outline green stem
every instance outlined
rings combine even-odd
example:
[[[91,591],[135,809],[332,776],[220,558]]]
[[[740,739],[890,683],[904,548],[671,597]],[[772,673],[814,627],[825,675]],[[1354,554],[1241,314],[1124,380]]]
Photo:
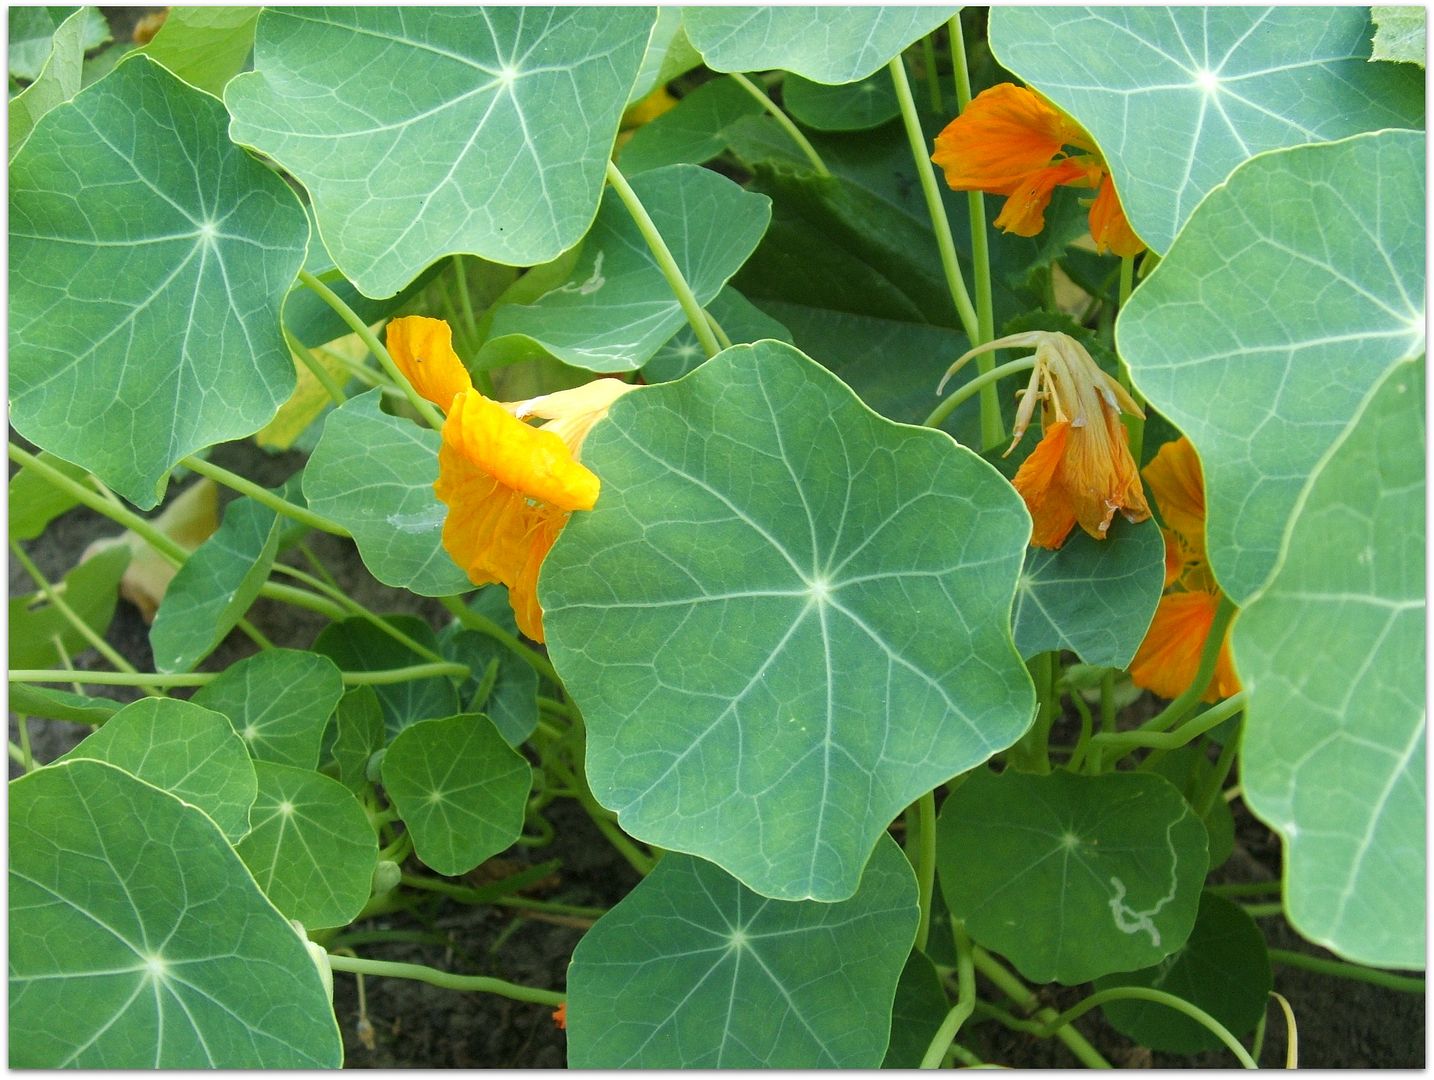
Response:
[[[429,426],[437,430],[442,430],[443,418],[431,403],[418,394],[397,366],[384,346],[363,321],[335,292],[308,271],[300,269],[298,276],[300,281],[320,296],[352,330],[375,356],[397,386],[401,388],[414,408]]]
[[[1004,994],[1026,1012],[1045,1022],[1056,1019],[1057,1015],[1052,1008],[1040,1006],[1038,997],[992,955],[978,946],[973,946],[972,959],[976,968]],[[1063,1042],[1082,1063],[1091,1068],[1110,1069],[1111,1065],[1073,1026],[1066,1024],[1055,1029],[1052,1034]]]
[[[929,937],[934,890],[936,855],[936,816],[934,791],[929,791],[919,797],[915,805],[916,812],[914,816],[916,827],[914,866],[918,883],[919,919],[914,947],[919,951],[925,951]],[[911,823],[914,817],[908,810],[907,819]]]
[[[558,992],[523,986],[491,977],[458,975],[422,965],[376,960],[328,953],[328,961],[332,970],[354,973],[410,979],[453,990],[486,992],[529,1003],[557,1007],[565,1001],[565,995]]]
[[[969,225],[972,242],[972,258],[979,340],[987,341],[995,339],[992,283],[991,278],[988,229],[982,191],[967,191]],[[964,112],[971,100],[969,68],[959,12],[948,21],[948,29],[959,113]],[[981,398],[981,426],[983,449],[989,449],[1003,442],[1006,435],[994,384],[983,390]],[[979,373],[984,374],[994,366],[994,354],[986,353],[976,358]]]
[[[1195,677],[1190,687],[1170,703],[1164,710],[1141,725],[1140,731],[1164,731],[1181,719],[1200,702],[1212,679],[1227,629],[1236,609],[1232,602],[1222,594],[1207,638],[1204,645]]]
[[[302,583],[330,599],[348,614],[365,619],[383,633],[425,659],[433,663],[446,663],[446,658],[418,642],[381,617],[342,592],[323,581],[296,568],[283,564],[276,564],[274,570]]]
[[[1037,360],[1032,355],[994,367],[988,363],[985,369],[969,381],[959,387],[923,421],[923,426],[938,427],[951,412],[979,392],[983,394],[988,387],[994,389],[995,384],[1004,377],[1033,369]],[[1003,430],[997,437],[997,442],[1005,440]],[[993,354],[984,354],[984,358],[989,360]],[[999,418],[999,405],[996,413]]]
[[[456,283],[459,295],[460,303],[469,336],[476,341],[478,334],[477,320],[472,305],[463,255],[455,254],[452,258],[455,270]]]
[[[1094,730],[1094,721],[1092,712],[1079,691],[1072,689],[1069,696],[1080,718],[1080,732],[1077,743],[1067,763],[1068,771],[1078,772],[1088,750]]]
[[[194,455],[182,459],[181,464],[195,472],[244,495],[295,521],[314,529],[342,537],[350,537],[349,531],[336,522],[287,500],[267,489],[239,475]]]
[[[7,739],[8,753],[11,760],[23,766],[25,765],[25,756],[22,748]],[[26,771],[34,771],[27,767]]]
[[[480,633],[496,641],[527,663],[540,675],[555,683],[561,684],[561,680],[548,659],[540,653],[522,643],[519,639],[485,616],[471,610],[456,596],[438,597],[440,603],[467,629]]]
[[[341,386],[306,346],[297,339],[287,327],[281,327],[284,338],[291,352],[298,357],[319,382],[336,405],[343,405],[347,399]]]
[[[762,89],[744,75],[735,72],[728,75],[764,107],[796,144],[806,158],[820,176],[831,176],[829,170],[811,143],[790,118],[771,99]]]
[[[1199,1007],[1172,994],[1151,988],[1132,986],[1118,986],[1094,993],[1075,1006],[1049,1021],[1044,1025],[1052,1031],[1071,1022],[1092,1009],[1112,1000],[1142,1000],[1164,1005],[1181,1013],[1203,1026],[1223,1042],[1240,1061],[1243,1068],[1252,1069],[1259,1068],[1240,1042],[1217,1020]]]
[[[928,35],[922,39],[923,65],[928,86],[931,109],[938,115],[944,111],[944,104],[937,64],[937,57],[934,39],[932,35]],[[953,52],[956,47],[953,42]]]
[[[571,771],[554,759],[545,762],[546,766],[558,774],[559,779],[576,793],[577,800],[603,835],[631,866],[645,877],[657,863],[655,859],[642,853],[612,820],[611,813],[601,806],[592,794],[581,766]]]
[[[514,908],[582,918],[597,919],[606,914],[608,909],[599,907],[575,905],[536,900],[511,894],[486,895],[479,891],[416,875],[404,875],[400,878],[403,885],[441,893],[454,899],[469,903],[487,903]]]
[[[1115,669],[1107,669],[1102,676],[1100,689],[1101,693],[1100,705],[1101,727],[1102,732],[1115,731],[1116,712],[1114,695]]]
[[[704,310],[704,315],[711,328],[713,333],[722,349],[732,348],[733,343],[722,327],[709,311]]]
[[[203,686],[218,678],[221,673],[168,673],[84,671],[45,669],[15,669],[8,672],[8,681],[24,683],[71,683],[78,676],[82,683],[92,685],[113,685],[142,687],[148,684],[160,687],[188,687]],[[432,663],[374,671],[342,671],[343,685],[385,685],[431,677],[467,677],[471,672],[465,665],[454,663]]]
[[[264,583],[259,592],[260,597],[312,611],[328,618],[332,621],[339,621],[347,617],[349,613],[346,608],[329,600],[300,589],[270,581]]]
[[[1284,914],[1283,903],[1276,902],[1263,904],[1249,904],[1241,905],[1246,913],[1253,918],[1279,917]]]
[[[1193,797],[1192,806],[1202,819],[1206,815],[1221,796],[1222,789],[1234,762],[1235,757],[1242,740],[1243,719],[1232,735],[1225,740],[1214,766],[1198,787]]]
[[[1212,706],[1189,722],[1170,732],[1155,732],[1142,729],[1128,732],[1101,733],[1093,737],[1092,743],[1102,747],[1110,747],[1125,750],[1145,747],[1169,750],[1183,746],[1223,723],[1245,707],[1247,700],[1247,692],[1242,691]]]
[[[1331,976],[1365,982],[1402,992],[1425,993],[1425,980],[1398,975],[1342,961],[1314,957],[1291,951],[1271,948],[1268,953],[1272,962]]]
[[[968,339],[973,343],[981,341],[979,321],[965,284],[957,258],[948,217],[938,188],[933,165],[925,147],[925,140],[902,58],[899,54],[888,65],[897,95],[903,121],[940,255],[944,276],[959,318]]]
[[[20,757],[19,762],[26,773],[34,771],[35,767],[32,750],[28,724],[30,719],[29,715],[19,714],[16,718],[20,743]]]
[[[1230,898],[1278,893],[1282,892],[1282,883],[1278,881],[1265,882],[1205,885],[1205,891]]]
[[[957,1001],[951,1008],[929,1044],[918,1068],[929,1069],[937,1068],[952,1045],[962,1026],[974,1011],[976,998],[972,945],[962,920],[952,918],[952,926],[957,958]]]
[[[679,302],[698,340],[709,358],[722,351],[703,310],[666,243],[633,189],[616,165],[610,159],[607,163],[607,180],[622,201],[641,233],[670,288]]]

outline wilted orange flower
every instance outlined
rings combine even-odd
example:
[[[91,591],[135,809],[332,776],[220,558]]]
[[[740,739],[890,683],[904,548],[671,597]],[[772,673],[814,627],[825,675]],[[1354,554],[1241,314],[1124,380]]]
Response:
[[[1035,236],[1044,227],[1044,214],[1057,185],[1098,189],[1089,213],[1090,230],[1098,252],[1109,250],[1122,257],[1138,254],[1145,246],[1129,227],[1104,161],[1090,136],[1073,121],[1028,88],[1004,82],[982,92],[937,136],[932,160],[943,169],[949,186],[955,190],[977,190],[1008,197],[994,224],[1020,236]]]
[[[1176,698],[1193,684],[1221,597],[1205,558],[1205,508],[1203,482],[1199,461],[1188,439],[1183,438],[1165,444],[1142,471],[1165,521],[1167,593],[1161,598],[1152,623],[1129,669],[1134,683],[1167,698]],[[1241,690],[1231,658],[1227,628],[1211,682],[1202,699],[1211,703]]]
[[[1077,522],[1092,537],[1103,540],[1117,510],[1133,523],[1151,516],[1128,445],[1127,434],[1119,418],[1121,411],[1143,417],[1141,408],[1117,381],[1106,375],[1078,342],[1063,333],[1031,331],[999,339],[971,350],[952,365],[952,373],[972,355],[1006,347],[1033,347],[1035,367],[1017,412],[1009,455],[1023,436],[1039,400],[1042,408],[1043,438],[1017,472],[1013,484],[1024,499],[1033,519],[1032,545],[1050,549],[1059,548]]]
[[[435,493],[449,508],[441,539],[446,549],[475,585],[505,583],[520,631],[538,642],[544,640],[536,587],[540,565],[573,510],[591,510],[599,494],[599,478],[577,460],[583,439],[616,399],[635,387],[615,379],[600,379],[575,388],[516,403],[493,402],[477,391],[452,346],[451,329],[444,321],[412,315],[389,322],[386,344],[396,364],[420,394],[446,410]],[[550,421],[538,427],[524,421],[530,416]]]

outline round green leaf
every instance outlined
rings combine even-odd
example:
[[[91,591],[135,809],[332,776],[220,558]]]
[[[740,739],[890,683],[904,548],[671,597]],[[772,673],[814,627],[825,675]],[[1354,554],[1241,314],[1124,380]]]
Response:
[[[256,797],[255,772],[243,745],[222,715],[187,701],[163,698],[144,698],[122,708],[60,760],[84,758],[108,762],[204,811],[231,841],[236,841],[250,829],[250,809]]]
[[[869,411],[839,380],[788,345],[763,342],[726,350],[684,379],[625,395],[584,444],[584,459],[604,481],[597,507],[572,519],[547,558],[539,585],[550,655],[588,722],[588,775],[595,794],[635,837],[714,860],[756,892],[782,899],[840,900],[853,895],[872,847],[891,819],[920,794],[1011,744],[1031,722],[1033,687],[1009,637],[1008,612],[1030,525],[1022,502],[992,468],[940,432],[894,424]]]
[[[366,812],[350,791],[337,781],[310,770],[261,761],[254,763],[260,789],[251,814],[251,830],[235,849],[275,907],[309,929],[342,926],[353,920],[368,900],[378,853],[377,838]]]
[[[1146,7],[1104,8],[1013,6],[995,8],[990,23],[990,46],[1001,64],[1037,89],[1087,128],[1103,151],[1127,215],[1137,234],[1155,251],[1165,253],[1200,200],[1242,162],[1263,151],[1328,140],[1388,127],[1423,127],[1423,72],[1369,63],[1371,31],[1367,7]],[[1337,192],[1351,188],[1347,178],[1340,181]]]
[[[1118,520],[1104,541],[1098,541],[1079,531],[1057,550],[1029,549],[1017,590],[1013,621],[1016,644],[1024,658],[1048,651],[1071,650],[1086,663],[1122,669],[1128,666],[1145,635],[1164,587],[1164,541],[1153,520],[1133,526]]]
[[[311,193],[324,243],[346,275],[369,296],[392,296],[439,256],[463,251],[513,266],[546,262],[579,241],[593,220],[626,97],[636,77],[656,14],[651,8],[392,7],[264,9],[256,30],[255,71],[235,78],[226,88],[234,141],[260,149],[295,175]]]
[[[736,289],[726,286],[705,309],[735,344],[753,343],[765,338],[792,343],[792,336],[784,326],[747,301]],[[707,358],[690,325],[685,325],[657,351],[643,368],[643,377],[647,383],[674,381],[694,369]]]
[[[13,782],[10,791],[10,1006],[11,1042],[10,1067],[112,1069],[185,1068],[272,1069],[338,1067],[343,1049],[328,994],[305,944],[263,894],[210,818],[112,765],[80,759],[47,767]]]
[[[724,72],[745,72],[780,68],[819,83],[836,84],[855,82],[873,74],[918,39],[937,28],[958,12],[958,6],[914,7],[733,7],[693,7],[683,10],[684,27],[689,39],[711,69]]]
[[[303,473],[303,494],[314,512],[332,517],[351,532],[365,565],[382,583],[430,596],[447,596],[465,591],[472,586],[442,546],[441,535],[446,509],[432,490],[437,476],[438,432],[381,411],[381,393],[377,388],[347,402],[327,417],[323,432]]]
[[[622,200],[609,189],[575,266],[566,280],[529,305],[502,305],[495,312],[490,333],[476,363],[490,367],[541,350],[570,365],[602,373],[640,368],[688,320]],[[770,219],[770,202],[764,196],[750,193],[719,174],[694,165],[678,164],[634,176],[630,184],[666,243],[700,305],[710,303],[755,248]]]
[[[487,716],[462,714],[413,724],[400,732],[384,755],[381,768],[384,786],[413,838],[415,852],[426,865],[443,875],[460,875],[513,844],[521,833],[533,772],[525,759],[510,747]]]
[[[278,648],[265,650],[234,664],[194,694],[192,702],[225,715],[255,759],[310,769],[317,767],[324,728],[344,692],[339,671],[330,658],[309,652]]]
[[[915,878],[903,854],[888,836],[879,841],[854,896],[839,903],[773,901],[754,893],[710,863],[678,854],[666,854],[653,871],[583,937],[568,970],[569,1065],[581,1069],[654,1068],[877,1068],[885,1052],[897,982],[915,934],[918,915]]]
[[[326,626],[314,641],[313,651],[329,657],[344,671],[381,671],[431,662],[362,617],[352,617]],[[416,720],[452,716],[458,709],[457,694],[451,681],[443,677],[428,677],[374,686],[383,711],[386,728],[390,737]],[[434,653],[439,650],[436,635],[426,621],[415,616],[391,615],[383,620]]]
[[[225,133],[227,115],[219,101],[188,86],[147,57],[135,57],[120,64],[109,76],[45,115],[12,163],[10,178],[10,358],[12,422],[24,436],[81,464],[142,509],[157,505],[172,465],[200,448],[257,431],[294,389],[294,366],[278,330],[280,304],[303,259],[308,226],[296,196],[281,178],[230,143]]]
[[[384,747],[385,729],[382,708],[373,687],[361,685],[345,693],[341,699],[335,713],[336,734],[332,752],[339,771],[339,780],[350,790],[359,795],[368,785],[368,764],[373,755]]]
[[[210,653],[242,618],[266,582],[279,546],[280,524],[275,511],[251,499],[241,498],[227,504],[221,526],[192,553],[167,587],[149,634],[157,671],[166,672],[188,672]]]
[[[1203,202],[1156,271],[1138,288],[1116,323],[1118,347],[1143,395],[1194,442],[1205,469],[1208,557],[1222,588],[1241,605],[1269,578],[1296,499],[1317,462],[1342,433],[1360,404],[1393,362],[1424,352],[1425,236],[1424,221],[1424,134],[1391,131],[1262,155],[1246,164]]]
[[[1077,984],[1105,974],[1150,966],[1179,948],[1190,934],[1207,865],[1206,831],[1178,791],[1160,776],[1129,772],[1082,776],[1060,771],[1039,776],[1008,770],[1000,775],[978,769],[945,801],[938,824],[938,866],[943,894],[954,916],[961,917],[974,941],[1007,957],[1029,981]]]
[[[1266,1011],[1273,976],[1264,937],[1253,919],[1238,905],[1211,893],[1202,893],[1196,919],[1187,943],[1160,964],[1150,968],[1102,977],[1096,983],[1097,991],[1119,986],[1139,986],[1168,992],[1206,1011],[1238,1038],[1252,1031]],[[1139,1000],[1114,1000],[1101,1007],[1115,1029],[1153,1050],[1190,1054],[1223,1048],[1223,1042],[1204,1026],[1165,1005]]]
[[[807,80],[798,75],[788,75],[782,83],[783,103],[794,118],[809,127],[824,131],[856,131],[870,129],[891,120],[900,113],[894,85],[888,73],[884,70],[858,82],[833,86]]]
[[[531,735],[538,723],[538,675],[531,666],[498,641],[484,634],[464,628],[455,621],[440,634],[439,641],[443,656],[470,667],[471,675],[458,689],[459,701],[464,712],[485,714],[494,724],[509,746],[517,747]],[[498,584],[480,589],[469,606],[517,637],[518,633],[505,588]],[[494,675],[491,685],[487,683],[490,666]],[[479,697],[486,685],[486,696]]]
[[[1362,964],[1419,969],[1425,963],[1426,739],[1425,689],[1425,381],[1423,360],[1397,365],[1379,386],[1343,441],[1324,460],[1302,496],[1279,564],[1269,585],[1237,618],[1232,637],[1235,662],[1250,696],[1241,759],[1245,802],[1286,841],[1286,907],[1291,922],[1304,936]]]

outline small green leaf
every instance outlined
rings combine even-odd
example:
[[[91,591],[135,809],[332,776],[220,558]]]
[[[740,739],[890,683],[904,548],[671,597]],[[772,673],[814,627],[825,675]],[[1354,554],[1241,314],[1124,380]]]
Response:
[[[780,68],[820,83],[837,84],[856,82],[873,74],[915,41],[937,28],[959,11],[957,6],[917,7],[695,7],[684,9],[684,26],[688,36],[709,67],[722,72],[744,72]]]
[[[1158,268],[1137,289],[1117,321],[1117,345],[1142,393],[1194,443],[1204,467],[1209,561],[1225,593],[1242,606],[1270,576],[1293,508],[1307,478],[1383,374],[1399,360],[1424,352],[1425,236],[1418,223],[1424,216],[1425,145],[1423,132],[1390,131],[1259,155],[1206,198]],[[1207,284],[1217,279],[1223,282],[1217,296]]]
[[[1157,966],[1103,977],[1095,983],[1097,991],[1119,986],[1137,986],[1166,991],[1202,1009],[1239,1038],[1253,1030],[1266,1011],[1273,976],[1264,937],[1253,919],[1238,905],[1208,892],[1201,894],[1196,921],[1184,946]],[[1116,1000],[1101,1006],[1106,1017],[1119,1032],[1154,1050],[1188,1054],[1221,1049],[1225,1044],[1206,1027],[1162,1004],[1137,1000]]]
[[[38,770],[10,784],[9,901],[10,1025],[24,1037],[10,1041],[11,1068],[154,1069],[283,1069],[339,1067],[343,1048],[328,993],[303,940],[262,894],[211,818],[107,763],[78,759]]]
[[[382,583],[430,596],[449,596],[472,588],[465,573],[455,565],[440,541],[447,510],[432,491],[437,475],[438,432],[381,411],[381,392],[376,389],[346,402],[326,419],[323,432],[304,472],[303,491],[310,508],[339,522],[351,532],[365,565]]]
[[[1374,61],[1385,61],[1417,64],[1422,69],[1426,63],[1426,9],[1421,6],[1374,6],[1370,9],[1375,28],[1370,59]]]
[[[384,747],[385,732],[382,708],[373,686],[358,686],[344,694],[337,707],[335,718],[337,732],[332,751],[339,770],[339,780],[357,795],[369,786],[367,774],[369,762],[373,755]]]
[[[792,335],[785,327],[746,300],[735,288],[727,285],[705,309],[735,344],[748,344],[766,338],[792,344]],[[697,367],[706,357],[690,325],[685,325],[658,350],[643,368],[644,379],[649,383],[674,381]]]
[[[837,903],[773,901],[752,892],[708,862],[669,852],[633,891],[598,921],[579,943],[568,971],[569,1066],[581,1069],[654,1068],[876,1068],[887,1047],[893,997],[918,919],[916,884],[910,865],[890,837],[881,837],[854,896]]]
[[[858,82],[834,86],[807,80],[798,75],[789,75],[782,81],[783,103],[794,119],[811,128],[823,131],[861,131],[876,127],[896,117],[900,111],[894,85],[888,72],[882,70]]]
[[[120,703],[106,698],[94,698],[79,694],[30,684],[12,682],[8,686],[10,711],[16,714],[53,719],[96,726],[105,723],[120,707]]]
[[[625,205],[611,189],[606,195],[577,262],[567,280],[529,305],[506,304],[495,311],[490,333],[476,363],[493,367],[543,350],[570,366],[598,372],[628,371],[642,366],[688,320]],[[717,173],[693,165],[679,164],[639,174],[630,183],[673,255],[699,304],[709,303],[754,250],[770,219],[770,201],[745,190]]]
[[[142,51],[193,86],[220,97],[227,82],[244,69],[253,47],[255,25],[259,12],[257,7],[222,6],[175,6],[170,8],[162,26]]]
[[[1030,548],[1018,587],[1013,621],[1016,643],[1023,657],[1029,658],[1043,651],[1072,650],[1086,663],[1122,669],[1128,666],[1146,633],[1164,586],[1164,543],[1160,530],[1152,520],[1133,526],[1117,520],[1103,542],[1078,531],[1057,551]]]
[[[1285,839],[1285,900],[1290,923],[1308,938],[1360,963],[1384,967],[1421,968],[1425,958],[1426,730],[1425,699],[1425,380],[1423,359],[1396,365],[1358,413],[1346,437],[1322,460],[1302,495],[1272,581],[1237,618],[1231,635],[1236,666],[1250,696],[1241,757],[1244,800]]]
[[[48,603],[40,592],[10,597],[8,601],[8,659],[11,668],[57,668],[69,666],[68,659],[89,647],[88,641],[58,609]],[[130,549],[121,545],[101,552],[72,569],[56,586],[65,601],[80,619],[98,635],[103,636],[111,621],[118,601],[119,582],[130,560]]]
[[[265,650],[232,665],[211,682],[199,689],[191,699],[197,704],[224,714],[255,759],[310,769],[316,768],[325,725],[344,692],[339,671],[328,657],[309,652],[278,648]]]
[[[220,527],[192,553],[167,586],[149,633],[157,671],[188,672],[216,648],[247,611],[266,582],[279,546],[280,523],[275,511],[247,497],[229,502]]]
[[[1198,203],[1240,164],[1263,151],[1325,141],[1383,128],[1424,126],[1422,71],[1370,64],[1369,9],[1362,7],[1142,7],[1108,8],[1013,6],[995,8],[990,21],[990,45],[998,61],[1084,125],[1102,150],[1134,232],[1156,252],[1165,254]],[[1353,190],[1348,173],[1328,198]],[[1292,222],[1320,210],[1277,215]]]
[[[364,293],[378,298],[396,293],[437,257],[461,251],[514,266],[546,262],[578,242],[591,224],[625,100],[638,71],[655,15],[653,8],[336,8],[264,9],[256,32],[255,71],[233,79],[226,89],[233,139],[273,157],[311,192],[325,246],[345,273]]]
[[[353,920],[368,900],[378,853],[377,837],[365,811],[349,790],[335,780],[309,770],[261,761],[255,763],[259,792],[251,813],[251,831],[235,848],[266,895],[283,914],[310,929],[342,926]]]
[[[469,666],[472,675],[458,689],[460,706],[464,712],[480,712],[489,717],[510,747],[517,747],[533,733],[538,721],[538,676],[532,667],[496,640],[480,633],[465,629],[456,621],[439,634],[440,649],[445,657]],[[480,590],[469,606],[517,637],[518,632],[504,586],[493,585]],[[488,669],[496,661],[495,678],[482,701],[474,697],[483,687]]]
[[[724,129],[742,117],[760,115],[764,110],[762,104],[731,78],[719,77],[710,80],[683,96],[675,107],[638,128],[619,152],[618,161],[625,175],[630,178],[641,172],[677,163],[703,164],[720,155],[726,147]]]
[[[1181,947],[1191,931],[1208,862],[1205,831],[1179,792],[1160,776],[1128,772],[1083,776],[1060,771],[1039,776],[1008,770],[1000,775],[978,769],[945,801],[938,824],[938,867],[943,893],[954,915],[963,919],[974,941],[1007,957],[1029,981],[1074,985],[1105,974],[1153,965]]]
[[[398,734],[382,759],[383,784],[413,838],[415,854],[429,867],[442,875],[461,875],[514,843],[521,834],[527,799],[532,783],[532,771],[526,760],[508,745],[489,718],[474,713],[412,724]]]
[[[39,475],[28,466],[23,466],[10,477],[8,489],[9,537],[17,541],[33,540],[41,535],[50,522],[78,504],[75,498]],[[88,471],[43,450],[38,456],[40,460],[71,479],[83,482]]]
[[[8,9],[8,70],[12,77],[33,82],[41,76],[43,68],[52,51],[52,40],[61,25],[78,12],[82,13],[80,46],[82,52],[96,48],[111,39],[109,25],[98,7],[46,6],[14,5]]]
[[[344,671],[381,671],[431,662],[362,617],[353,617],[330,624],[315,639],[312,651],[328,656]],[[375,691],[383,708],[386,728],[390,738],[410,723],[425,719],[452,716],[458,711],[457,694],[451,681],[442,677],[429,677],[375,686]],[[405,615],[389,615],[384,621],[433,652],[438,653],[438,641],[431,627],[421,618]]]
[[[248,435],[265,425],[294,387],[294,368],[278,330],[279,307],[302,261],[308,226],[297,198],[281,178],[229,142],[221,102],[188,86],[146,57],[123,61],[108,77],[46,114],[12,163],[10,178],[10,339],[12,423],[27,438],[84,466],[143,510],[157,505],[170,470],[181,458],[214,443]]]
[[[95,8],[83,7],[66,17],[55,30],[42,68],[32,83],[9,100],[8,157],[12,159],[42,116],[56,106],[74,97],[80,90],[86,31],[92,25],[91,20],[98,14]],[[38,12],[46,9],[10,8],[11,30],[19,12]]]
[[[934,965],[922,952],[913,951],[908,958],[897,986],[892,1010],[890,1043],[881,1065],[882,1069],[917,1069],[949,1010],[950,1003]]]
[[[780,899],[842,900],[854,892],[872,847],[892,818],[923,792],[1011,744],[1030,723],[1032,686],[1010,639],[1007,618],[1030,523],[1019,497],[989,466],[939,432],[893,424],[868,410],[835,377],[788,345],[764,342],[727,349],[681,381],[637,390],[618,401],[584,444],[584,459],[604,480],[596,509],[573,517],[549,554],[539,584],[550,656],[587,720],[587,773],[598,801],[619,812],[622,826],[640,839],[712,859],[757,892]]]

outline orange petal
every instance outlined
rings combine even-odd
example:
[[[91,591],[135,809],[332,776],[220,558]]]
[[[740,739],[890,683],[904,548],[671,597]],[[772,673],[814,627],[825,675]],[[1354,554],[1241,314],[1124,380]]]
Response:
[[[978,190],[1009,195],[1027,178],[1048,165],[1066,144],[1083,145],[1088,141],[1077,125],[1030,90],[1007,82],[983,90],[936,138],[932,160],[943,169],[948,185],[955,190]]]
[[[525,423],[499,405],[473,390],[453,398],[442,437],[476,467],[492,475],[500,484],[562,510],[592,509],[601,488],[597,476],[575,460],[572,451],[557,434]]]
[[[1183,437],[1164,444],[1142,470],[1142,474],[1159,509],[1164,523],[1180,535],[1186,547],[1203,555],[1206,510],[1201,465],[1190,441]]]
[[[391,320],[386,329],[386,346],[396,364],[419,394],[446,411],[456,394],[472,389],[473,385],[467,371],[453,349],[451,328],[445,321],[421,316],[410,316]]]
[[[1098,192],[1089,212],[1090,231],[1098,254],[1108,250],[1119,257],[1131,257],[1145,250],[1145,245],[1133,232],[1123,210],[1110,175],[1106,174],[1101,182]]]
[[[1219,595],[1207,592],[1174,592],[1161,599],[1151,625],[1130,666],[1131,679],[1135,684],[1168,699],[1176,698],[1191,686],[1198,671],[1199,661],[1219,604]],[[1215,701],[1237,692],[1240,688],[1230,655],[1227,631],[1210,686],[1202,697],[1206,701]]]
[[[1083,427],[1073,428],[1065,464],[1065,484],[1070,492],[1078,522],[1086,532],[1097,539],[1104,539],[1114,515],[1118,510],[1130,522],[1143,521],[1150,516],[1139,474],[1128,447],[1128,433],[1115,411],[1102,409],[1099,418]]]
[[[566,1029],[567,1024],[566,1007],[567,1003],[564,1000],[551,1014],[554,1022],[559,1029]]]
[[[994,224],[1005,231],[1027,237],[1037,235],[1044,226],[1044,214],[1049,204],[1056,186],[1086,179],[1088,168],[1076,159],[1066,158],[1023,177],[1013,188]]]
[[[1070,429],[1069,422],[1055,422],[1046,429],[1041,440],[1019,469],[1012,484],[1022,496],[1033,519],[1032,545],[1049,549],[1059,548],[1077,521],[1069,494],[1065,489],[1061,475]]]

